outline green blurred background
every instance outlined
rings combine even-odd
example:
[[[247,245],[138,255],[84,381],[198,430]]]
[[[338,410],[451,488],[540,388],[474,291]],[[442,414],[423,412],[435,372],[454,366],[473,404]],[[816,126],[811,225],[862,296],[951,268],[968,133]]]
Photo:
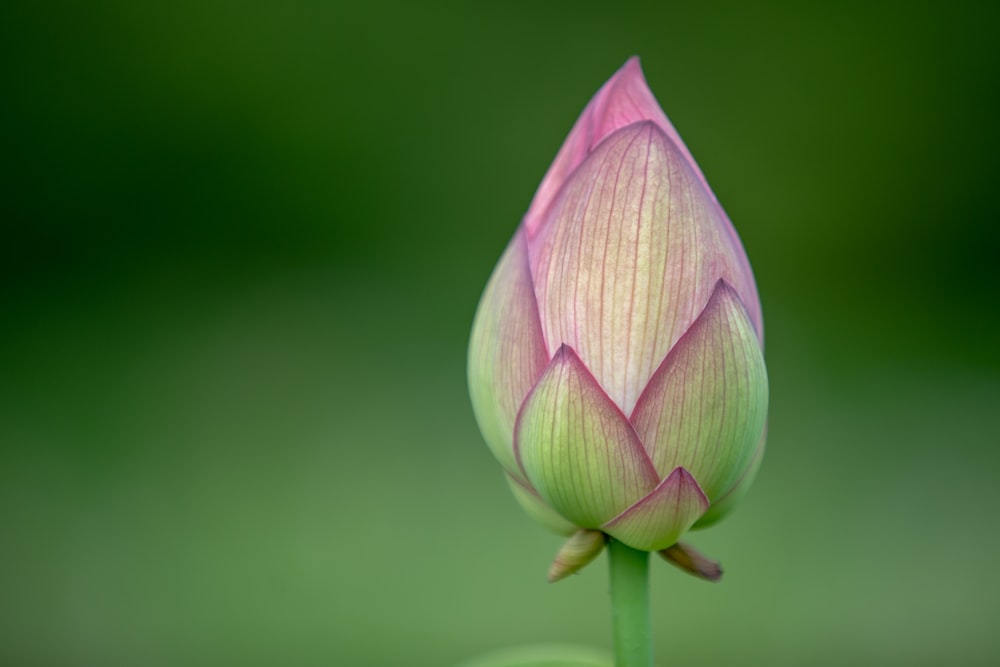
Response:
[[[972,3],[662,3],[640,7],[605,3],[530,3],[126,2],[4,3],[0,12],[2,212],[0,307],[0,665],[246,665],[445,666],[508,645],[544,641],[610,646],[604,561],[553,587],[543,577],[559,541],[521,515],[474,425],[464,383],[465,342],[479,292],[567,131],[591,95],[632,53],[641,55],[649,83],[701,165],[745,241],[764,302],[772,393],[769,451],[753,492],[731,519],[691,539],[728,569],[723,583],[709,586],[660,563],[652,574],[656,649],[663,665],[991,665],[1000,660],[1000,578],[994,565],[1000,544],[1000,314],[997,217],[998,85],[997,17]]]

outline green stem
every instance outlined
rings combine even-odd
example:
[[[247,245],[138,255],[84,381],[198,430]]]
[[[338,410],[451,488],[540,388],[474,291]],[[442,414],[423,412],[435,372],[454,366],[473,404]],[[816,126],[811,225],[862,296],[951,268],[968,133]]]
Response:
[[[616,667],[649,667],[653,666],[649,604],[648,567],[649,556],[647,552],[636,550],[612,538],[609,544],[610,584],[615,661]]]

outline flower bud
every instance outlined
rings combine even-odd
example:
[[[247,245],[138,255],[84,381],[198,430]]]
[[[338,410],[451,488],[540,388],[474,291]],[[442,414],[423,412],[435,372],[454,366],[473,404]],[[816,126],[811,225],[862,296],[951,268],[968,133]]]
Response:
[[[712,523],[730,510],[752,481],[763,452],[768,388],[763,356],[761,310],[753,276],[739,238],[684,144],[647,87],[635,57],[602,87],[581,115],[542,182],[522,222],[490,278],[475,316],[469,350],[469,384],[474,413],[487,445],[503,467],[518,501],[535,518],[557,532],[600,531],[638,550],[668,549],[687,530]]]

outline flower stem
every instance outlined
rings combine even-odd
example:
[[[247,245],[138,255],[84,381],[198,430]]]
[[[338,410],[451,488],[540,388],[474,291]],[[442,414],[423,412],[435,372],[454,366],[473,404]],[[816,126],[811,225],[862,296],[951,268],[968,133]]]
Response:
[[[632,548],[612,538],[609,544],[610,584],[615,661],[616,667],[653,667],[650,620],[648,575],[649,553]]]

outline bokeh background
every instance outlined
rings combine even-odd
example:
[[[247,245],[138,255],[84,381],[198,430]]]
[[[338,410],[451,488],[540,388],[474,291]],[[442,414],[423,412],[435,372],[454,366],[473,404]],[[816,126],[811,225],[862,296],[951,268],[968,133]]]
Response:
[[[448,665],[506,646],[547,640],[610,647],[604,558],[571,580],[550,587],[543,576],[560,541],[520,514],[475,427],[465,389],[465,345],[478,294],[565,135],[590,96],[632,54],[640,54],[651,86],[700,164],[744,239],[764,301],[772,392],[769,451],[755,487],[739,512],[691,540],[727,567],[719,586],[696,581],[662,563],[653,573],[654,626],[661,665],[992,665],[1000,661],[1000,529],[1000,355],[997,18],[980,3],[552,3],[124,2],[7,2],[0,9],[2,204],[0,270],[0,664],[13,666]]]

